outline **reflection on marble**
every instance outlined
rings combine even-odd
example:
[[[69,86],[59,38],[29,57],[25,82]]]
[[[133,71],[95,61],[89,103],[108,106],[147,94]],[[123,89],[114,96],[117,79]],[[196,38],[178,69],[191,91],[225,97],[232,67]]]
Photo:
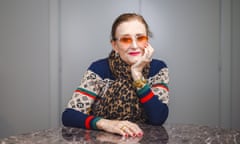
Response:
[[[78,142],[82,143],[87,142],[92,144],[92,143],[96,144],[103,143],[114,143],[119,144],[117,143],[126,144],[134,144],[143,143],[150,144],[148,143],[166,144],[168,141],[168,135],[164,127],[151,127],[153,126],[149,127],[148,125],[142,125],[141,128],[142,128],[144,132],[144,136],[142,137],[128,137],[128,138],[113,134],[108,133],[101,131],[84,131],[74,128],[63,128],[62,130],[62,134],[63,138],[69,142],[73,142],[74,143]]]
[[[240,130],[234,130],[217,128],[213,128],[206,126],[193,125],[179,124],[165,124],[164,127],[160,126],[140,125],[144,132],[144,137],[131,137],[127,138],[117,135],[108,133],[101,131],[91,130],[87,130],[75,128],[70,128],[64,127],[33,132],[31,133],[8,137],[0,140],[0,144],[33,144],[104,144],[112,144],[116,143],[127,144],[180,144],[219,144],[217,143],[226,144],[240,144]]]

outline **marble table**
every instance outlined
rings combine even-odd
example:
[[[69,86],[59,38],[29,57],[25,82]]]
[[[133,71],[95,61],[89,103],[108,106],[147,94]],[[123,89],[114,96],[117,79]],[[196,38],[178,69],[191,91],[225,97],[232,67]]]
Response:
[[[240,130],[224,129],[220,128],[216,128],[205,126],[185,124],[166,124],[162,126],[153,126],[144,124],[140,126],[144,132],[144,137],[131,137],[127,138],[117,135],[108,133],[101,131],[91,130],[87,130],[76,128],[61,127],[53,129],[42,130],[15,136],[11,136],[6,138],[0,139],[0,144],[106,144],[112,144],[116,143],[121,144],[179,144],[240,144]]]

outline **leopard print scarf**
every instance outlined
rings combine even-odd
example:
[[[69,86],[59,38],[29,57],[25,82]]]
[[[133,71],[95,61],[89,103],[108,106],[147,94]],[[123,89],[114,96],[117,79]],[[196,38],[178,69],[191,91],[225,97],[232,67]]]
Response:
[[[115,81],[109,85],[108,89],[106,91],[92,106],[92,112],[94,115],[102,117],[107,119],[122,120],[128,120],[134,122],[143,122],[146,120],[146,116],[142,107],[142,105],[139,101],[139,98],[137,97],[136,90],[132,85],[133,81],[131,75],[130,65],[126,64],[118,55],[116,58],[116,55],[114,51],[112,51],[109,56],[108,59],[110,68],[115,78]],[[149,67],[151,66],[147,65],[143,70],[143,76],[146,78],[149,72]]]

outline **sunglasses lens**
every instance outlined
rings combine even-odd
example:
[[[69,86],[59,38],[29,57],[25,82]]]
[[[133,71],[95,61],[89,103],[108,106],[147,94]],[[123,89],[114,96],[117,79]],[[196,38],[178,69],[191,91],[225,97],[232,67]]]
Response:
[[[131,44],[132,42],[132,38],[130,37],[122,37],[121,39],[120,37],[120,42],[124,44]]]
[[[137,41],[140,43],[144,43],[148,41],[148,37],[146,36],[139,36],[138,38],[137,36]]]
[[[133,38],[129,36],[123,36],[125,37],[121,37],[119,40],[122,44],[129,45],[131,45],[133,42]],[[139,44],[143,44],[147,42],[148,41],[148,37],[144,35],[139,35],[141,36],[137,36],[136,39],[137,43]]]

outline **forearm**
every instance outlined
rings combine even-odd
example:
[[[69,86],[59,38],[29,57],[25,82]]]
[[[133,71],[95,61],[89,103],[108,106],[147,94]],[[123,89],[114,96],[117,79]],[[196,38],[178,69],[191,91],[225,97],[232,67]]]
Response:
[[[147,123],[154,125],[160,125],[164,124],[165,120],[166,121],[168,117],[169,110],[167,105],[163,103],[156,99],[158,98],[154,97],[152,99],[147,102],[143,105],[144,108],[148,118],[147,119]]]
[[[169,108],[168,110],[168,105],[164,103],[160,100],[158,98],[152,91],[149,85],[147,83],[143,88],[137,91],[137,93],[140,99],[141,104],[142,103],[147,116],[147,121],[149,124],[158,125],[162,125],[166,120],[168,116]]]
[[[87,129],[98,129],[96,125],[97,121],[101,119],[98,117],[93,116],[85,114],[76,110],[69,108],[67,108],[62,114],[62,122],[64,126],[73,127],[75,127]]]

